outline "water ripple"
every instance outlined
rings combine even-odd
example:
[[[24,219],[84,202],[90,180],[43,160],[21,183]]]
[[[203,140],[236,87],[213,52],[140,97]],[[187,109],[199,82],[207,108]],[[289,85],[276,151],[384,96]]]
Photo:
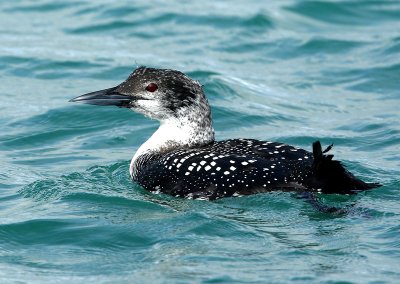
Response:
[[[207,1],[195,2],[137,1],[130,3],[104,1],[21,0],[17,1],[0,1],[0,157],[0,278],[4,282],[52,283],[56,281],[85,283],[104,282],[116,283],[205,282],[293,283],[374,282],[396,283],[399,278],[399,220],[400,158],[398,148],[400,137],[398,104],[399,98],[400,4],[392,0],[309,1],[293,0],[271,1]],[[136,65],[179,69],[201,82],[211,104],[217,139],[248,137],[286,142],[311,150],[312,143],[319,138],[324,145],[335,143],[334,154],[352,172],[364,180],[382,182],[382,188],[353,196],[320,195],[315,198],[323,205],[343,208],[343,214],[320,212],[305,198],[294,193],[279,192],[219,200],[215,202],[179,199],[167,195],[150,193],[131,181],[129,174],[129,160],[140,145],[154,132],[158,124],[128,110],[73,104],[67,101],[84,93],[117,85],[131,73]]]
[[[338,2],[316,1],[309,1],[305,2],[301,2],[287,7],[287,9],[300,15],[308,17],[314,20],[320,21],[332,25],[370,25],[380,21],[389,21],[398,20],[400,17],[398,12],[399,8],[398,3],[394,3],[393,1],[369,1],[365,2],[355,1]],[[368,20],[374,18],[373,22]]]
[[[258,14],[248,18],[244,18],[227,16],[208,16],[191,14],[191,15],[172,13],[166,13],[158,16],[145,17],[141,19],[132,21],[133,20],[116,20],[106,23],[99,23],[71,29],[65,29],[66,32],[74,34],[83,34],[105,32],[120,30],[131,30],[132,28],[139,27],[142,29],[147,26],[157,24],[158,26],[169,25],[178,25],[187,27],[191,25],[212,27],[218,29],[230,28],[263,29],[270,29],[273,25],[266,15]],[[169,35],[168,31],[166,35],[164,32],[163,36]],[[156,36],[162,36],[159,32]]]

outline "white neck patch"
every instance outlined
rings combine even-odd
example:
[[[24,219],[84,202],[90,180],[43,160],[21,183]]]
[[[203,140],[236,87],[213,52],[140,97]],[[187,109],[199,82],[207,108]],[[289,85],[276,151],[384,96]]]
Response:
[[[133,157],[130,164],[130,174],[133,179],[134,177],[136,169],[135,163],[139,157],[145,154],[151,154],[164,153],[178,148],[204,145],[214,141],[214,130],[211,123],[206,123],[201,119],[198,118],[194,120],[190,117],[180,117],[179,119],[175,118],[172,118],[162,121],[158,129],[137,151]]]

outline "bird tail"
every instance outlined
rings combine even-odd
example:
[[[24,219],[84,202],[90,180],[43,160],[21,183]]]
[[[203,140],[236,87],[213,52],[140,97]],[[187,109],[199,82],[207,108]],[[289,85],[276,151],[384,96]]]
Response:
[[[333,154],[324,154],[332,150],[333,144],[329,146],[323,151],[320,141],[313,142],[313,153],[314,159],[312,167],[313,174],[310,179],[309,183],[309,187],[324,193],[354,194],[358,192],[375,188],[381,186],[379,183],[367,183],[355,177],[354,175],[344,168],[340,161],[333,160]]]

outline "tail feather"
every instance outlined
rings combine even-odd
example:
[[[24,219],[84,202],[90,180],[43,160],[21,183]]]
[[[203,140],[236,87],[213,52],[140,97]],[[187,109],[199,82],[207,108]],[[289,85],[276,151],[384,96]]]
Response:
[[[330,151],[333,145],[328,146],[323,152],[320,141],[313,142],[313,153],[314,159],[312,167],[313,174],[309,181],[309,187],[324,193],[328,193],[351,194],[381,186],[379,183],[366,183],[355,177],[354,175],[344,168],[340,161],[333,160],[333,154],[324,154]]]

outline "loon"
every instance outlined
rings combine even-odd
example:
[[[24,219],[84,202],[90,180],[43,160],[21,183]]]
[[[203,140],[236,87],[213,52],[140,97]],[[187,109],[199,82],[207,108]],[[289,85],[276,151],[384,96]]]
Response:
[[[176,70],[149,68],[142,66],[133,71],[124,82],[115,87],[78,96],[70,101],[105,106],[116,106],[122,108],[128,108],[160,122],[159,128],[135,153],[130,164],[130,174],[132,179],[150,192],[163,193],[183,198],[213,200],[224,197],[246,195],[277,190],[322,193],[352,194],[380,186],[376,183],[365,183],[346,170],[340,162],[332,159],[333,155],[325,153],[331,149],[332,145],[323,151],[320,141],[314,142],[312,152],[282,143],[249,139],[232,139],[221,141],[215,141],[210,106],[199,82]]]

